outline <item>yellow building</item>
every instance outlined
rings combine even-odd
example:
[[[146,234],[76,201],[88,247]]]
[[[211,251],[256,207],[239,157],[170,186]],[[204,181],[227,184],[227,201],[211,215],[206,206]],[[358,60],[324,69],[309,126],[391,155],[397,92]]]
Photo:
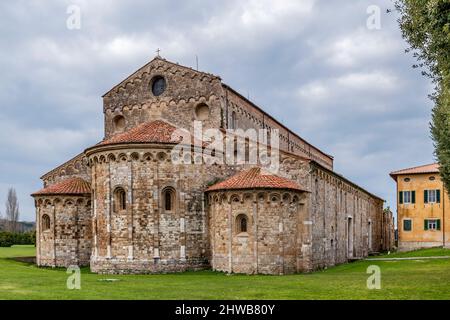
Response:
[[[397,224],[399,244],[399,249],[404,251],[427,247],[444,246],[450,246],[450,220],[449,199],[439,175],[439,164],[430,164],[401,170],[390,173],[390,176],[397,182]]]

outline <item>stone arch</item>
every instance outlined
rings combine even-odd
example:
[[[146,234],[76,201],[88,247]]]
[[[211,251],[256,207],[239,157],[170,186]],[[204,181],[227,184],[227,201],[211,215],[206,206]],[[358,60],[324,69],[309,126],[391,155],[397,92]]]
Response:
[[[121,155],[120,153],[117,159],[118,161],[122,161],[124,162],[128,161],[128,158],[126,154],[125,153],[121,153]]]
[[[194,111],[195,117],[198,120],[203,121],[208,119],[210,115],[210,108],[205,102],[201,102],[196,106]]]
[[[117,161],[116,160],[116,156],[112,153],[109,153],[107,157],[108,161],[113,162]]]
[[[119,133],[124,131],[125,129],[126,123],[125,118],[124,116],[120,114],[121,115],[116,115],[113,119],[113,127],[114,133]]]
[[[167,159],[167,154],[165,152],[161,151],[162,152],[158,152],[157,155],[156,160],[159,161],[163,162],[164,161]]]
[[[245,192],[243,195],[243,200],[245,201],[249,201],[253,202],[254,198],[254,194],[250,192]]]
[[[236,203],[241,202],[241,196],[237,194],[232,194],[231,196],[230,194],[229,201],[231,203]]]
[[[278,202],[281,200],[280,194],[278,193],[271,193],[269,197],[269,201],[273,203]]]
[[[286,192],[287,193],[283,193],[282,198],[283,203],[288,204],[291,202],[291,194]]]
[[[267,196],[265,192],[259,192],[257,195],[257,200],[261,202],[264,202],[266,200],[266,196]]]
[[[131,157],[132,160],[137,161],[139,160],[139,153],[135,152],[133,152],[130,157]]]
[[[152,153],[148,152],[144,154],[142,158],[144,162],[145,161],[150,161],[154,158],[153,157]]]
[[[68,198],[67,200],[66,198],[63,204],[65,206],[74,206],[76,202],[74,199]]]

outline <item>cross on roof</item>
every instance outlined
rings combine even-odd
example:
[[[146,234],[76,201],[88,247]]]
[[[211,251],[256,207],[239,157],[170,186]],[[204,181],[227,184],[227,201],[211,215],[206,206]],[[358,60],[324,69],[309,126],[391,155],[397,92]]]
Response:
[[[158,48],[156,51],[158,58],[160,55],[160,51],[162,51]]]

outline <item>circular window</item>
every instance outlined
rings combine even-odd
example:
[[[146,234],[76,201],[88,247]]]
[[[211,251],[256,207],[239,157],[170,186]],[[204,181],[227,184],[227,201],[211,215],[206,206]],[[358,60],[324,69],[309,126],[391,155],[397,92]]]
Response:
[[[152,91],[153,95],[158,96],[162,94],[165,91],[166,87],[166,80],[161,76],[155,76],[152,81]]]
[[[208,119],[209,117],[210,110],[208,105],[207,105],[203,103],[198,105],[197,106],[195,110],[195,115],[197,119],[203,121]]]
[[[404,181],[406,182],[410,182],[410,178],[405,178]]]
[[[431,181],[434,181],[436,179],[434,178],[436,177],[433,176],[429,177],[430,182]]]

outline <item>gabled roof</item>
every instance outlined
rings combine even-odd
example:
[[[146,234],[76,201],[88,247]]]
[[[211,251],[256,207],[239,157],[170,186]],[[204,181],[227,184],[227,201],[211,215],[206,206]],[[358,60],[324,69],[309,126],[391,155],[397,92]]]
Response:
[[[181,65],[180,64],[169,61],[159,56],[155,56],[153,59],[138,69],[119,83],[105,93],[102,97],[104,97],[109,93],[118,87],[127,82],[131,79],[142,70],[153,63],[159,61],[164,63],[170,66],[172,66],[191,71],[200,74],[206,75],[214,78],[221,79],[219,76],[210,73],[199,71],[189,67]]]
[[[64,180],[60,182],[56,183],[38,191],[32,194],[32,196],[51,195],[85,195],[91,193],[91,188],[90,183],[81,178],[76,177],[72,177]]]
[[[265,172],[264,170],[259,167],[255,167],[248,170],[243,171],[226,180],[209,187],[206,191],[229,190],[254,189],[286,189],[302,191],[306,191],[306,189],[302,187],[295,182],[285,178]]]
[[[439,164],[437,163],[432,163],[434,164],[430,164],[419,166],[403,169],[391,172],[390,175],[394,180],[397,175],[415,174],[434,173],[439,173]]]

